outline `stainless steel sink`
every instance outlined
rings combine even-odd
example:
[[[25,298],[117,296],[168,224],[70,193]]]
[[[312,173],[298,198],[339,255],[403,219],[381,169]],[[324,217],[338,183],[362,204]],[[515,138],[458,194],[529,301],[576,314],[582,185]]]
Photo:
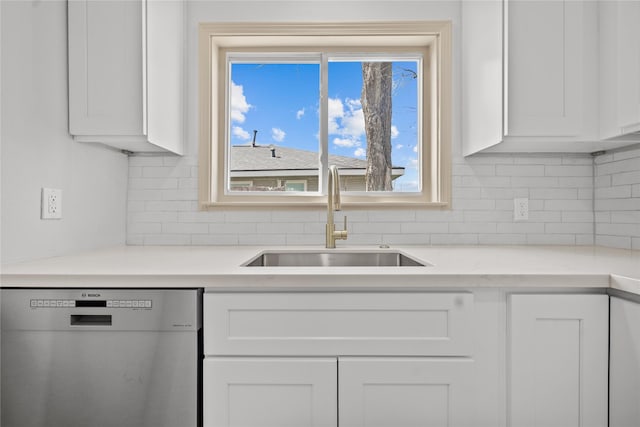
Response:
[[[263,252],[242,265],[249,267],[403,267],[407,266],[412,267],[423,267],[430,266],[430,264],[416,259],[397,251],[381,251],[361,252],[328,250],[330,251],[312,251],[290,252],[286,251],[278,252]]]

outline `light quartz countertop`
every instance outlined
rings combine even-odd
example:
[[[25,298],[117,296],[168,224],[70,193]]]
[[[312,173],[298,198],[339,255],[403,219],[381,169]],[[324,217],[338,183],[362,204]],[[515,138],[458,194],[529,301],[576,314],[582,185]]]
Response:
[[[0,284],[4,287],[70,287],[93,288],[123,287],[142,288],[205,288],[209,291],[244,290],[260,291],[291,290],[319,291],[326,290],[407,290],[455,288],[605,288],[610,288],[640,294],[640,251],[636,251],[587,246],[400,246],[383,249],[373,246],[345,246],[329,251],[376,251],[395,250],[433,265],[426,267],[245,267],[241,265],[265,250],[277,250],[291,252],[325,250],[320,246],[277,247],[230,246],[124,246],[1,266]]]

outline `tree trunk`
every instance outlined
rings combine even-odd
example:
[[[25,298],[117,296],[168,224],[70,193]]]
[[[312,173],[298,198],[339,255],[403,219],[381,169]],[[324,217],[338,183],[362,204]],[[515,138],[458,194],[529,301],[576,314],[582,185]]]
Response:
[[[362,62],[362,69],[363,81],[361,101],[364,116],[367,150],[366,191],[392,191],[391,137],[392,101],[392,64],[388,62]]]

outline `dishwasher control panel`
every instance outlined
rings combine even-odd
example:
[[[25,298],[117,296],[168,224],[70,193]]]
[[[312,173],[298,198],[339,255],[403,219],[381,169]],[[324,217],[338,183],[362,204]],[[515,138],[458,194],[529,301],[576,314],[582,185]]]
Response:
[[[80,300],[58,299],[30,299],[30,308],[60,308],[83,307],[96,307],[119,308],[139,308],[152,309],[152,300]]]

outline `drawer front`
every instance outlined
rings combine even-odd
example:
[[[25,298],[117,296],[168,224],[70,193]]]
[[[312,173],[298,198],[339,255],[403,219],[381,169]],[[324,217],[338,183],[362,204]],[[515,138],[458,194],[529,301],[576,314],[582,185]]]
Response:
[[[239,293],[210,293],[204,295],[204,342],[206,355],[272,355],[276,356],[303,355],[311,356],[330,355],[389,355],[472,356],[472,333],[473,295],[469,293]]]

